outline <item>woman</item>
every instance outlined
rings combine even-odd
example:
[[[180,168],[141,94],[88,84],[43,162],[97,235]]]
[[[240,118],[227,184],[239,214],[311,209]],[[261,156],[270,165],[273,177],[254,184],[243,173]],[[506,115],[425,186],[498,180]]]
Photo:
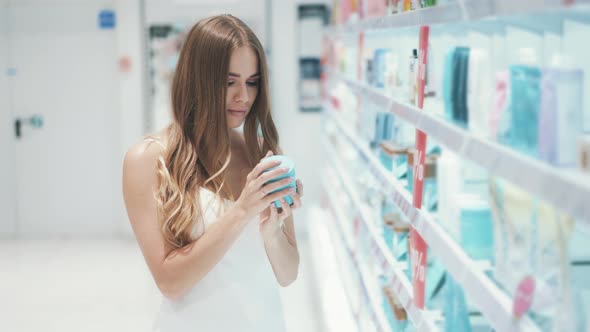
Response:
[[[278,137],[269,109],[268,72],[263,48],[255,35],[242,21],[227,14],[202,20],[191,29],[182,48],[172,84],[172,100],[173,120],[167,129],[130,149],[125,156],[123,186],[125,202],[134,233],[153,277],[164,297],[157,328],[161,331],[241,331],[285,331],[278,285],[286,287],[297,278],[299,260],[291,211],[301,207],[302,184],[297,180],[297,190],[287,189],[271,193],[291,182],[291,178],[268,184],[269,180],[287,173],[273,162],[260,162],[263,158],[279,152]],[[290,194],[294,202],[290,207],[282,198]],[[281,199],[281,209],[277,210],[272,202]],[[244,123],[243,135],[235,130]]]

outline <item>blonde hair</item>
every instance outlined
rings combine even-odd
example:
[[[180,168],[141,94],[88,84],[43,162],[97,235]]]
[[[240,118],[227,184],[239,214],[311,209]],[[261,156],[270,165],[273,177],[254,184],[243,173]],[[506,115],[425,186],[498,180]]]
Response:
[[[226,92],[230,58],[233,50],[245,46],[251,47],[257,56],[260,77],[257,96],[245,120],[244,133],[249,164],[253,167],[264,155],[264,151],[278,152],[278,134],[271,115],[268,88],[268,71],[264,51],[258,38],[241,20],[229,15],[219,15],[199,21],[189,32],[181,50],[173,79],[171,92],[173,120],[167,130],[167,142],[164,154],[159,160],[157,169],[159,184],[156,195],[162,232],[166,242],[171,248],[180,248],[194,241],[193,229],[203,223],[199,189],[203,187],[222,197],[234,199],[233,195],[224,183],[225,173],[231,157],[229,132],[225,111]],[[264,136],[261,145],[258,136],[259,131]]]

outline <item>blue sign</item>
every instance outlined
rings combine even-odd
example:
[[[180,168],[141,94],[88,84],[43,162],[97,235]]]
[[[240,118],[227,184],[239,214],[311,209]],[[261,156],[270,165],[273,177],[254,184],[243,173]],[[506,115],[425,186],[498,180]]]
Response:
[[[99,26],[100,29],[114,29],[116,25],[116,15],[114,11],[112,10],[104,10],[100,11],[98,16]]]

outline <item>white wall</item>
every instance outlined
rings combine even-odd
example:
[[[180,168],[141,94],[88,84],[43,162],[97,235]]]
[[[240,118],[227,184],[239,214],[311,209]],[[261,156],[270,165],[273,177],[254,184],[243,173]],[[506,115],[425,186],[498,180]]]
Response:
[[[112,83],[119,85],[119,97],[117,115],[118,122],[114,120],[106,138],[112,142],[113,155],[119,162],[113,177],[114,188],[112,200],[114,208],[112,215],[114,219],[105,222],[115,224],[114,233],[131,234],[131,229],[125,212],[121,190],[122,162],[125,151],[133,144],[142,138],[142,122],[144,106],[145,57],[143,44],[142,13],[142,6],[143,0],[127,0],[125,1],[116,1],[117,24],[115,30],[117,41],[117,54],[118,58],[125,56],[131,58],[131,70],[125,73],[119,72],[117,81]],[[8,84],[10,79],[6,73],[10,65],[9,61],[8,18],[8,6],[9,0],[0,0],[0,152],[2,156],[0,166],[0,237],[15,234],[17,229],[15,192],[16,184],[14,180],[16,172],[14,151],[15,147],[13,120],[14,113],[11,107],[11,95]],[[62,0],[61,3],[67,3],[78,4],[77,0]],[[42,2],[46,2],[39,0],[29,0],[28,3]]]
[[[321,186],[318,166],[321,164],[320,133],[321,113],[303,113],[299,111],[297,91],[298,87],[296,36],[297,4],[303,1],[285,0],[272,0],[271,11],[270,48],[272,112],[279,132],[281,143],[284,153],[295,160],[297,176],[301,179],[304,184],[305,190],[304,205],[310,207],[319,203]],[[301,225],[313,221],[299,220],[304,216],[308,215],[305,208],[298,214],[297,228],[298,232],[305,231],[305,226]]]
[[[146,64],[145,43],[145,37],[143,27],[143,0],[116,1],[116,12],[118,17],[117,34],[117,54],[119,58],[128,57],[131,63],[129,72],[119,72],[120,96],[119,100],[120,114],[120,148],[117,152],[121,165],[116,172],[116,177],[122,180],[122,161],[125,153],[132,145],[142,139],[143,131],[143,120],[144,110],[146,106],[145,91],[147,75],[145,69]],[[132,231],[128,220],[123,201],[121,186],[120,185],[114,198],[119,232],[125,235],[131,235]]]
[[[14,195],[15,189],[14,176],[15,172],[14,163],[15,159],[14,150],[14,133],[10,100],[7,71],[9,65],[9,44],[7,31],[8,27],[8,0],[0,0],[0,155],[2,156],[0,166],[0,237],[14,234],[16,232],[15,207]]]

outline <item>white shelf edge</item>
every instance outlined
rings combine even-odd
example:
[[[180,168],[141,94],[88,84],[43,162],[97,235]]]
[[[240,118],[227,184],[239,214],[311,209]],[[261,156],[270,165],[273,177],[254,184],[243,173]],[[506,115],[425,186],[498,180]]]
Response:
[[[394,201],[419,233],[442,261],[444,266],[463,287],[467,295],[496,329],[502,331],[511,331],[515,329],[522,331],[539,331],[538,327],[527,317],[523,317],[516,326],[513,322],[510,298],[491,281],[483,272],[476,268],[476,265],[444,230],[438,225],[432,221],[430,215],[413,207],[411,201],[407,196],[407,191],[399,189],[400,185],[396,183],[391,189],[395,196]],[[358,139],[336,116],[332,115],[339,128],[353,145],[363,154],[373,170],[383,170],[379,176],[380,180],[390,184],[398,181],[387,175],[384,169],[371,153],[364,147],[358,144]]]
[[[400,302],[410,317],[412,322],[419,331],[438,331],[433,322],[427,318],[423,310],[416,308],[413,302],[413,290],[411,284],[403,271],[399,268],[400,264],[389,251],[386,245],[368,219],[366,209],[362,204],[360,200],[354,191],[339,164],[339,160],[336,159],[333,167],[336,171],[338,177],[355,205],[358,212],[360,212],[361,218],[366,227],[369,231],[372,238],[380,253],[393,273],[392,274],[391,283],[395,290],[399,292]],[[325,143],[323,143],[331,156],[332,159],[337,158],[335,153],[332,148]]]
[[[363,295],[369,303],[372,308],[372,312],[378,323],[380,330],[386,332],[391,330],[387,321],[380,307],[379,303],[370,293],[367,286],[366,275],[357,259],[354,255],[349,243],[344,243],[348,253],[360,277],[363,290]],[[329,200],[330,202],[330,211],[334,214],[337,232],[342,241],[347,242],[349,241],[345,237],[344,232],[340,226],[340,222],[345,220],[337,210],[333,200],[330,196]],[[324,183],[324,184],[325,189],[330,187]]]
[[[460,156],[475,162],[493,174],[508,180],[526,191],[543,199],[559,209],[584,223],[590,224],[590,206],[585,198],[590,197],[590,177],[578,171],[558,169],[552,166],[492,141],[479,137],[436,116],[413,106],[399,101],[385,95],[380,91],[365,84],[347,79],[336,73],[327,71],[336,79],[344,82],[354,90],[369,98],[378,105],[391,112],[423,131]]]
[[[460,0],[453,3],[439,5],[428,8],[421,9],[374,18],[359,21],[359,22],[328,27],[324,30],[328,35],[339,33],[373,30],[403,28],[424,25],[432,25],[450,23],[460,23],[471,20],[475,20],[515,14],[522,14],[528,12],[535,12],[546,11],[551,9],[568,8],[558,0],[520,0],[516,1],[502,0]],[[590,3],[590,0],[577,0],[574,5],[582,5]]]

